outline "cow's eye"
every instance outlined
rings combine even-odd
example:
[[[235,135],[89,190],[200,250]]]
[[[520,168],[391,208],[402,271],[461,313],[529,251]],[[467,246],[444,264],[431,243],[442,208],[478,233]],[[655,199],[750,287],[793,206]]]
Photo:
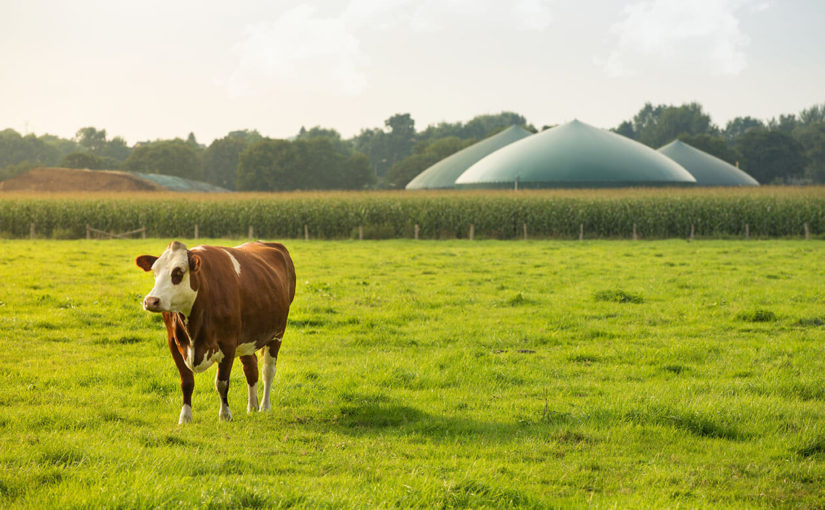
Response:
[[[172,283],[176,285],[180,283],[182,280],[184,273],[182,269],[180,268],[174,268],[171,274],[171,279]]]

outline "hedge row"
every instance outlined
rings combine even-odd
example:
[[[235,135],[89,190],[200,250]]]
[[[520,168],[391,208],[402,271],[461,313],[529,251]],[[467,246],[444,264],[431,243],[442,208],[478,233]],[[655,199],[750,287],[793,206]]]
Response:
[[[578,238],[582,229],[586,238],[629,238],[634,227],[643,238],[686,238],[693,227],[696,237],[744,237],[746,226],[753,237],[790,237],[803,235],[806,223],[812,236],[825,233],[825,188],[761,188],[745,190],[639,190],[550,192],[330,193],[192,195],[175,194],[45,195],[0,195],[0,237],[28,238],[34,230],[36,237],[61,238],[84,238],[87,234],[86,225],[105,231],[124,232],[145,227],[147,237],[192,238],[197,224],[200,237],[246,237],[251,226],[257,239],[302,238],[307,231],[311,238],[334,239],[359,237],[359,232],[366,238],[413,238],[417,224],[421,239],[466,238],[472,226],[476,238],[520,239],[526,225],[529,238]]]

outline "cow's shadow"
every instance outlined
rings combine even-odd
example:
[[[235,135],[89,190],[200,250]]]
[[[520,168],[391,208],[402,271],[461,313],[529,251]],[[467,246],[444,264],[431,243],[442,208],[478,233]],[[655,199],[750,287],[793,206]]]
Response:
[[[389,436],[398,435],[414,436],[418,435],[428,440],[449,439],[459,437],[488,437],[497,439],[541,435],[546,435],[551,429],[566,428],[576,422],[569,415],[557,414],[548,419],[546,414],[532,418],[528,417],[502,417],[502,421],[487,421],[476,419],[461,411],[456,411],[442,415],[428,412],[390,400],[384,399],[380,401],[370,400],[341,405],[337,415],[330,421],[325,421],[322,426],[328,430],[352,436],[381,435]]]

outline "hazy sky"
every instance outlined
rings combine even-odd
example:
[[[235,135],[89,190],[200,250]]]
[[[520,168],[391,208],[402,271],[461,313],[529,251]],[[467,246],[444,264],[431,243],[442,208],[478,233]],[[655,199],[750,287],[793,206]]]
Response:
[[[396,113],[411,113],[418,129],[443,121],[466,121],[478,114],[516,111],[537,127],[578,119],[606,129],[632,117],[647,102],[671,104],[699,101],[720,127],[735,116],[750,115],[765,119],[825,102],[825,0],[318,0],[314,1],[110,0],[0,0],[0,128],[70,137],[81,127],[94,126],[131,143],[149,139],[183,137],[192,131],[203,144],[237,129],[255,129],[270,137],[291,137],[303,126],[330,126],[349,138],[363,128],[383,126],[383,120]]]

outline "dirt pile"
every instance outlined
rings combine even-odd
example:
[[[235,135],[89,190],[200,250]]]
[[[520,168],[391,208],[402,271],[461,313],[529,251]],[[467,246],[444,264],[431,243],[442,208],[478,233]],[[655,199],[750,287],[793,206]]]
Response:
[[[56,168],[44,168],[33,169],[21,175],[0,182],[0,191],[64,192],[101,191],[155,191],[164,189],[163,187],[127,173],[118,171]]]

